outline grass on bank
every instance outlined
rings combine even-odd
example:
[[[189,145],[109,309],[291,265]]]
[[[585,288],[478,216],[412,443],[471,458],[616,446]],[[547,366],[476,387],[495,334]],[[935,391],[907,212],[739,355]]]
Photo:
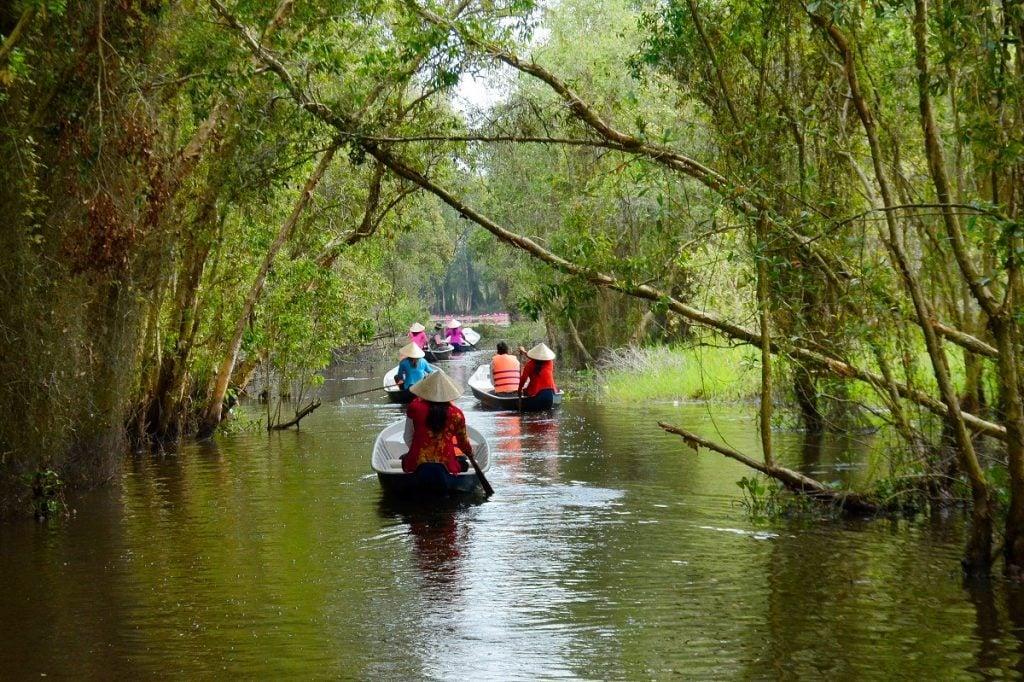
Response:
[[[598,370],[598,382],[603,385],[607,399],[621,401],[698,400],[725,401],[746,400],[757,396],[760,389],[760,371],[758,351],[750,346],[727,347],[709,346],[681,347],[662,347],[630,348],[614,351],[603,357]]]
[[[760,390],[760,350],[750,345],[734,346],[699,345],[695,346],[658,346],[617,350],[604,355],[599,363],[596,374],[597,383],[603,386],[609,398],[623,400],[693,400],[734,401],[758,398]],[[911,349],[911,385],[935,395],[938,391],[927,353],[921,344]],[[879,408],[884,406],[875,389],[863,382],[849,381],[845,384],[845,400]],[[948,349],[947,358],[953,383],[962,391],[965,381],[964,354],[957,349]],[[986,363],[981,386],[988,397],[998,395],[991,363]],[[789,361],[781,356],[775,356],[776,391],[787,386],[780,373]],[[853,364],[880,373],[874,358],[865,355],[851,358]],[[900,359],[894,357],[890,359],[899,375],[898,381],[907,382]]]

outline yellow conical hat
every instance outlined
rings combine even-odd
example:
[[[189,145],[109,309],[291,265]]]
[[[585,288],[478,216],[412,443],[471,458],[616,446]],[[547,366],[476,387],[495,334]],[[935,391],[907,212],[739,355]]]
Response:
[[[545,343],[539,343],[527,352],[527,356],[532,359],[541,361],[548,360],[552,360],[556,358],[555,354]]]
[[[425,355],[424,351],[416,344],[411,342],[403,347],[399,350],[399,358],[423,358]]]
[[[418,382],[409,390],[419,397],[432,402],[450,402],[462,395],[462,390],[443,370],[437,370]]]

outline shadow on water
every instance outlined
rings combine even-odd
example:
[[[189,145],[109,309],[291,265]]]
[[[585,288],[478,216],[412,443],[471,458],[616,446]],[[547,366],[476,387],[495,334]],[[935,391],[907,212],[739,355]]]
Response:
[[[382,519],[398,519],[406,523],[411,523],[421,520],[429,520],[435,517],[444,516],[453,516],[462,511],[476,507],[485,503],[486,499],[481,492],[460,495],[438,496],[434,495],[412,496],[400,496],[387,493],[382,491],[377,508]]]
[[[818,522],[750,519],[739,508],[737,480],[751,472],[712,453],[694,453],[655,426],[658,420],[677,423],[756,457],[760,448],[754,415],[747,406],[668,404],[629,406],[571,400],[555,413],[483,412],[469,395],[458,400],[470,423],[488,438],[494,457],[488,476],[497,493],[483,505],[481,496],[407,502],[383,494],[368,462],[376,434],[404,414],[373,393],[340,402],[340,396],[376,386],[390,364],[334,366],[324,387],[324,406],[291,432],[224,435],[170,454],[129,456],[119,486],[75,499],[78,515],[56,524],[0,524],[0,677],[224,677],[325,677],[379,679],[693,678],[930,679],[1024,677],[1024,588],[1003,583],[963,585],[957,568],[964,537],[964,517],[952,512],[924,518]],[[869,436],[844,439],[779,432],[779,460],[826,479],[856,482],[868,477],[872,448],[885,447]],[[462,383],[488,354],[469,352],[444,364]]]

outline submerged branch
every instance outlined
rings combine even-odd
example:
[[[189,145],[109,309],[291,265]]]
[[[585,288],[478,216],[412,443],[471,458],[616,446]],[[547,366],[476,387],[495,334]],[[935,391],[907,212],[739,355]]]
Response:
[[[320,400],[315,400],[310,402],[307,406],[298,412],[293,419],[287,422],[279,424],[268,425],[268,430],[284,430],[294,426],[298,427],[300,421],[307,416],[320,407],[322,403]]]
[[[882,510],[879,506],[862,495],[851,491],[835,490],[816,480],[796,471],[784,467],[762,463],[726,446],[707,440],[687,430],[662,422],[658,422],[659,427],[668,432],[682,437],[688,446],[697,451],[702,447],[714,451],[738,462],[780,482],[788,489],[795,493],[802,494],[817,500],[838,506],[845,512],[857,514],[875,514]]]

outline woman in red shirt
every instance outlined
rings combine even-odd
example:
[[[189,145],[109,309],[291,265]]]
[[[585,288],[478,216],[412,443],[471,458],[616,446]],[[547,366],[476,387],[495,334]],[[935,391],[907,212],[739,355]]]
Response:
[[[554,373],[553,361],[556,356],[552,350],[542,342],[526,352],[528,359],[523,368],[520,376],[519,391],[521,396],[534,397],[545,391],[557,392],[557,387],[554,380]]]
[[[452,475],[469,470],[468,460],[462,454],[472,454],[472,446],[469,440],[464,413],[450,402],[461,396],[462,391],[442,370],[438,370],[415,384],[410,391],[417,396],[408,406],[404,437],[405,442],[409,447],[408,453],[402,457],[403,472],[412,473],[421,463],[442,463]]]

